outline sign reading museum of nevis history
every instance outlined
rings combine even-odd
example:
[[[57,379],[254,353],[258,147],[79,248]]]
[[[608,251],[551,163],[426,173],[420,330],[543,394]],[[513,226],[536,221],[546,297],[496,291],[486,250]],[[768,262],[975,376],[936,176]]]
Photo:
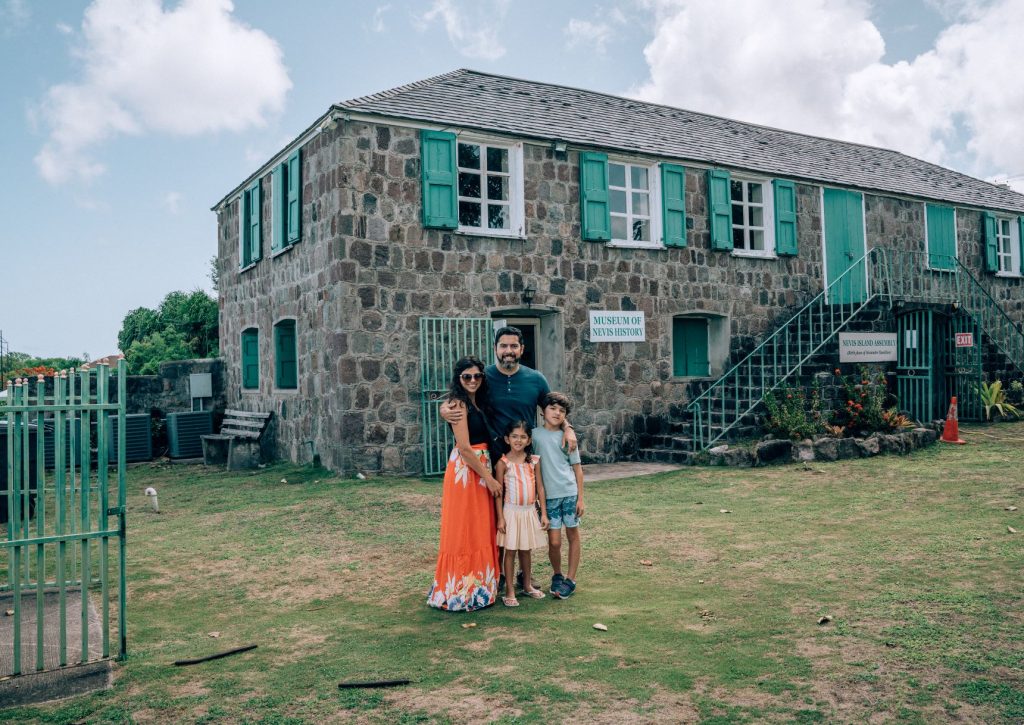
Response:
[[[641,311],[604,311],[590,310],[589,314],[591,342],[612,342],[645,341],[645,313]]]
[[[840,362],[881,362],[897,360],[897,333],[845,333],[839,332]]]

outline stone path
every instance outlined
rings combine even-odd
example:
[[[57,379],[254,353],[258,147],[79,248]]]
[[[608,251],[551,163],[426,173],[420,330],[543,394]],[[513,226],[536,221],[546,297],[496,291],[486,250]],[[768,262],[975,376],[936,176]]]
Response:
[[[627,461],[607,464],[584,464],[584,482],[589,482],[631,478],[673,471],[681,470],[685,467],[670,464],[650,462],[632,462]]]

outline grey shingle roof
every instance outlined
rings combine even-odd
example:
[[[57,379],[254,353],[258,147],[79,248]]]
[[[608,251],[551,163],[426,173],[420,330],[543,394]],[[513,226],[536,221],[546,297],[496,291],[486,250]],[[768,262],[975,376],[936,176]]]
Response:
[[[887,149],[801,134],[601,93],[459,69],[449,73],[338,104],[339,109],[507,134],[517,137],[564,140],[575,145],[640,153],[653,156],[748,170],[814,182],[839,185],[979,207],[1024,212],[1024,196],[1009,189]]]

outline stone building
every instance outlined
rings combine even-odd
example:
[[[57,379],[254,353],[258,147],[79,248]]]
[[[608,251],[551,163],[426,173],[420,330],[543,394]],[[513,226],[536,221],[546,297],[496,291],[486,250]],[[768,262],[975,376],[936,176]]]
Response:
[[[337,104],[217,203],[221,346],[229,405],[275,412],[278,452],[296,462],[318,458],[333,470],[408,473],[433,469],[431,456],[446,455],[434,399],[446,383],[452,353],[474,349],[490,356],[490,321],[509,321],[527,332],[529,363],[578,402],[573,417],[586,459],[598,462],[639,455],[662,435],[690,431],[687,405],[737,362],[765,380],[765,341],[808,302],[833,313],[850,307],[848,329],[855,329],[860,301],[894,330],[899,309],[959,310],[943,294],[921,295],[969,274],[991,299],[1017,336],[1024,311],[1021,276],[1023,195],[893,151],[799,134],[598,93],[463,70]],[[835,351],[836,329],[818,329],[821,340],[789,341],[795,358],[820,342]],[[966,322],[983,323],[980,311]]]

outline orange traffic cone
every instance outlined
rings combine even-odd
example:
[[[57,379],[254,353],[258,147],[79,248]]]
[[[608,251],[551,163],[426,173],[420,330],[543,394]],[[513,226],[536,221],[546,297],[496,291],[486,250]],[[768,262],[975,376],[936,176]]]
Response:
[[[942,435],[940,440],[944,442],[958,444],[965,444],[965,441],[959,438],[957,406],[957,397],[953,396],[948,410],[947,417]]]

